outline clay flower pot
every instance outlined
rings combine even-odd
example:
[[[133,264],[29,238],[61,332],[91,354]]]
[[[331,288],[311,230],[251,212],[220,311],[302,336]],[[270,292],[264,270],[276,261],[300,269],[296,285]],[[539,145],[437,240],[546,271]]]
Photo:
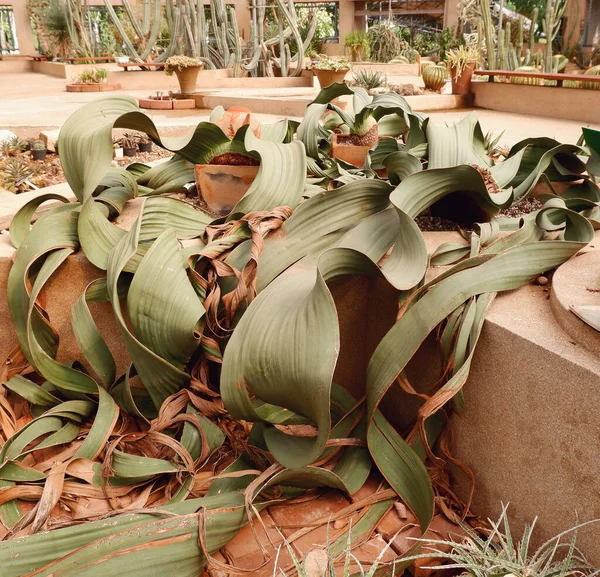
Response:
[[[351,134],[349,135],[333,133],[331,156],[337,159],[342,160],[358,168],[363,168],[366,157],[370,150],[378,142],[378,128],[376,124],[365,134],[361,136]]]
[[[344,82],[345,76],[349,71],[348,69],[340,70],[327,70],[313,69],[314,73],[317,77],[321,88],[324,88],[332,84]]]
[[[228,214],[245,194],[254,180],[260,167],[256,166],[224,165],[195,165],[196,181],[199,193],[207,204],[210,210],[220,216]]]
[[[450,66],[450,70],[452,89],[452,94],[463,95],[470,93],[470,85],[472,76],[477,64],[476,62],[469,62],[464,68],[460,76],[456,78],[456,69]]]
[[[175,69],[176,74],[180,85],[180,90],[182,94],[187,94],[195,92],[197,79],[201,66],[192,66],[179,69]]]

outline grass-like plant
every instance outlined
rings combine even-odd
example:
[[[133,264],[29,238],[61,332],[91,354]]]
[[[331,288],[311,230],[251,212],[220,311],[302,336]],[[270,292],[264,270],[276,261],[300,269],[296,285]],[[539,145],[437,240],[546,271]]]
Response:
[[[341,577],[374,577],[377,570],[381,565],[381,561],[390,546],[389,544],[381,550],[378,556],[369,567],[364,567],[352,552],[352,532],[350,528],[344,549],[340,554],[336,554],[329,539],[323,549],[313,549],[300,561],[293,548],[287,539],[278,547],[272,577],[330,577],[340,574],[336,569],[343,568]],[[294,568],[294,572],[288,573],[279,566],[279,558],[284,546],[291,557]],[[396,564],[389,566],[391,572],[387,574],[391,577],[401,574],[403,570],[396,571]]]
[[[387,83],[387,79],[385,75],[376,70],[362,69],[355,73],[353,79],[354,84],[367,90],[371,90],[375,88],[379,88],[383,86]]]
[[[474,577],[514,576],[521,577],[563,577],[579,575],[589,577],[600,575],[600,569],[591,566],[576,544],[578,530],[599,521],[594,520],[579,524],[556,535],[546,541],[533,552],[532,545],[535,541],[534,534],[538,518],[525,525],[521,539],[517,540],[513,534],[508,517],[508,505],[503,505],[501,513],[497,521],[488,520],[491,528],[486,539],[468,525],[461,523],[462,527],[468,536],[460,539],[421,539],[422,552],[403,561],[436,558],[450,562],[443,567],[449,570],[458,570]],[[440,546],[450,548],[450,553],[439,553]]]

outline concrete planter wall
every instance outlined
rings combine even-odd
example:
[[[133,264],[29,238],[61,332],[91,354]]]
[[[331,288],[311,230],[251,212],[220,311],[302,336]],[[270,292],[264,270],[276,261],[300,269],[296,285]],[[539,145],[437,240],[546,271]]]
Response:
[[[67,84],[66,88],[67,92],[106,92],[120,90],[121,87],[120,84],[104,83],[92,84]]]
[[[527,115],[537,115],[596,124],[600,121],[600,91],[571,88],[564,88],[491,82],[471,82],[471,90],[475,98],[475,106],[494,110],[517,113]]]
[[[110,72],[120,70],[120,68],[113,62],[90,64],[70,64],[61,62],[41,61],[30,61],[31,71],[59,78],[71,79],[86,70],[90,70],[96,68],[102,68],[106,69]]]
[[[24,58],[13,57],[3,56],[3,60],[0,61],[0,74],[5,73],[9,74],[10,73],[27,72],[31,71],[32,65],[32,61]]]
[[[419,64],[395,64],[397,63],[390,64],[370,62],[356,62],[352,64],[352,71],[357,72],[361,70],[376,70],[389,76],[419,76]]]

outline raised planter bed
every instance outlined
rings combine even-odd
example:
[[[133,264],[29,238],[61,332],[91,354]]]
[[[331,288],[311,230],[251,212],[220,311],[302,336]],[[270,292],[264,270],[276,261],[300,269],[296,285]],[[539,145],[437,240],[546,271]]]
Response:
[[[121,85],[117,83],[109,84],[108,82],[103,84],[67,84],[66,86],[67,92],[105,92],[119,90],[121,89]]]
[[[574,120],[584,123],[590,123],[596,126],[599,120],[598,107],[600,103],[600,91],[580,88],[570,88],[495,82],[471,82],[471,91],[474,96],[474,103],[476,107],[533,116],[543,116],[556,119]],[[600,78],[591,76],[586,78],[586,82],[589,78]]]
[[[169,110],[186,109],[194,109],[196,106],[196,100],[187,98],[175,99],[171,99],[168,97],[162,97],[160,98],[154,98],[140,99],[139,104],[140,108],[147,109]]]
[[[376,70],[389,76],[416,76],[420,75],[420,65],[417,63],[412,64],[392,63],[362,62],[354,62],[352,65],[352,71],[357,72],[361,70]]]
[[[540,80],[539,84],[534,84],[544,86],[543,80],[547,80],[553,83],[548,85],[550,87],[563,87],[564,81],[577,82],[583,82],[600,83],[600,76],[587,76],[579,74],[545,73],[535,73],[524,71],[488,70],[476,70],[472,73],[476,76],[488,76],[488,82],[493,83],[495,78],[520,79],[518,78]]]

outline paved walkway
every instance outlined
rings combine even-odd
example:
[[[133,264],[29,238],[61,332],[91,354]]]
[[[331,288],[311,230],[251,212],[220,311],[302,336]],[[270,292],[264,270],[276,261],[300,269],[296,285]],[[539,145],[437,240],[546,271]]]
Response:
[[[55,129],[61,126],[72,113],[85,104],[100,98],[99,93],[67,93],[65,89],[66,80],[35,73],[20,73],[18,74],[0,74],[0,129],[19,129],[19,136],[36,136],[41,129]],[[170,111],[150,110],[145,111],[159,127],[185,127],[194,126],[203,120],[208,120],[210,110],[195,109]],[[103,95],[127,95],[137,98],[148,98],[149,91],[145,89],[136,91],[122,90],[107,93]],[[263,122],[275,122],[283,117],[274,115],[258,115]]]
[[[57,128],[79,107],[98,98],[98,93],[67,93],[64,88],[66,80],[33,73],[0,74],[0,128],[18,128],[20,136],[36,136],[42,128]],[[478,113],[484,132],[504,133],[501,143],[509,146],[522,139],[535,136],[553,137],[562,142],[575,143],[581,134],[581,122],[563,120],[478,109]],[[191,127],[208,118],[210,111],[197,109],[176,111],[146,111],[161,128]],[[280,89],[228,90],[238,96],[244,95],[272,99],[277,91],[282,99],[313,98],[318,89],[304,88]],[[435,121],[455,122],[471,110],[456,110],[434,111],[428,113]],[[148,96],[148,90],[110,92],[111,95],[126,94],[138,98]],[[389,82],[420,83],[419,77],[393,77]],[[257,116],[264,122],[273,122],[283,117],[277,115],[265,114]]]

